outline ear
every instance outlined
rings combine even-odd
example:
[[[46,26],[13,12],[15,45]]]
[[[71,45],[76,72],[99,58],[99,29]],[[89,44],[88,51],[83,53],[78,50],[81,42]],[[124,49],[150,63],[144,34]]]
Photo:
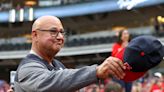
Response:
[[[34,30],[31,32],[32,40],[37,40],[38,32],[35,30]]]

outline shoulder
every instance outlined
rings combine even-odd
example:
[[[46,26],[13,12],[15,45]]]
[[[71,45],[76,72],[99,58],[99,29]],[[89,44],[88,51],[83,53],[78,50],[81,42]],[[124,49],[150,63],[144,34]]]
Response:
[[[114,43],[113,46],[113,48],[121,47],[121,44],[117,43]]]
[[[46,65],[44,65],[41,61],[26,57],[21,61],[21,62],[18,67],[17,72],[18,79],[19,77],[20,79],[35,73],[40,72],[47,70]]]
[[[45,65],[35,62],[30,62],[25,64],[24,64],[20,66],[18,70],[17,70],[20,75],[23,73],[23,74],[27,74],[29,72],[33,73],[32,72],[40,71],[44,69],[47,69]]]
[[[18,68],[17,73],[18,81],[21,81],[25,79],[31,78],[35,78],[35,77],[45,73],[49,73],[50,72],[45,65],[35,62],[29,62],[31,63],[27,63],[19,67],[19,70]]]
[[[27,58],[24,58],[21,62],[18,67],[19,71],[21,68],[34,67],[40,66],[44,67],[45,66],[41,61],[30,58],[26,57]]]

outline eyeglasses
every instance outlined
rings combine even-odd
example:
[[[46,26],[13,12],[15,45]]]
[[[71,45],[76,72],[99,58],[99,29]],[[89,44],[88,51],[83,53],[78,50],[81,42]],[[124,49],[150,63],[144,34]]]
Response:
[[[52,37],[56,37],[60,34],[59,33],[63,35],[64,37],[66,33],[64,30],[58,31],[57,30],[57,29],[43,30],[45,29],[36,29],[40,31],[50,32],[50,34]]]

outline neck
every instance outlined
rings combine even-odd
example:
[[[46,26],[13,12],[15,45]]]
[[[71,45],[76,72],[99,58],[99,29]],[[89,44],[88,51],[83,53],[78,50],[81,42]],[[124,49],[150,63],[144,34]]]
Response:
[[[128,41],[124,41],[122,44],[122,47],[126,47],[128,45]]]
[[[128,43],[128,41],[123,41],[123,43]]]
[[[37,48],[32,47],[32,50],[38,55],[45,60],[50,64],[51,64],[55,55],[53,54],[54,55],[46,53],[45,51],[36,49]]]

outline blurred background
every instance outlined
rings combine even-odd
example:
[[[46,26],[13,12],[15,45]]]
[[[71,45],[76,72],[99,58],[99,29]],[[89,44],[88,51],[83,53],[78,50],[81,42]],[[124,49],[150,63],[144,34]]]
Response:
[[[37,18],[44,15],[53,15],[59,17],[61,20],[67,33],[66,38],[65,47],[58,53],[57,57],[66,67],[71,68],[79,68],[87,65],[96,64],[101,64],[103,60],[107,57],[111,55],[112,47],[114,42],[116,42],[116,38],[119,31],[123,29],[127,29],[133,38],[142,35],[151,35],[155,36],[164,44],[164,0],[0,0],[0,79],[5,80],[8,84],[11,81],[10,76],[10,72],[16,70],[19,63],[29,52],[31,45],[31,37],[30,37],[32,22]],[[147,75],[150,77],[154,77],[155,73],[159,72],[163,78],[164,71],[164,62],[161,62],[159,65],[149,71]],[[140,78],[139,83],[144,82]],[[94,92],[100,92],[99,90]],[[141,92],[140,90],[135,92]],[[135,83],[134,85],[139,85]],[[148,92],[147,90],[143,92]],[[164,92],[163,90],[159,92]]]

